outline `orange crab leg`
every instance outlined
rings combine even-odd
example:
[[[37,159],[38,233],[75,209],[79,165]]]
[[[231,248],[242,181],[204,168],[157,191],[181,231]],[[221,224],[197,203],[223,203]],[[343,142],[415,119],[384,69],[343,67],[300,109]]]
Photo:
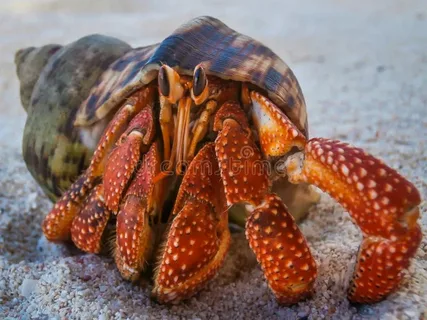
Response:
[[[70,239],[71,233],[70,233],[72,222],[82,208],[84,201],[90,192],[98,182],[104,171],[105,161],[110,151],[120,136],[127,128],[131,119],[145,107],[154,101],[155,88],[151,87],[147,88],[132,95],[121,108],[107,127],[95,151],[88,169],[82,174],[60,198],[45,218],[42,225],[43,232],[48,240],[53,241],[64,241]]]
[[[158,189],[161,184],[153,184],[153,177],[159,173],[161,160],[157,145],[157,143],[153,143],[149,150],[143,157],[142,163],[130,185],[122,201],[124,202],[117,216],[117,236],[116,243],[115,260],[119,270],[125,279],[136,280],[144,266],[150,255],[153,237],[153,232],[149,224],[149,216],[160,211],[161,195]]]
[[[226,102],[216,114],[214,125],[214,130],[219,131],[215,144],[215,149],[218,160],[227,200],[227,204],[230,205],[241,202],[246,202],[256,205],[261,202],[268,190],[268,173],[258,148],[250,136],[249,126],[245,115],[238,103],[232,102]]]
[[[109,210],[106,207],[102,200],[103,194],[103,189],[102,184],[98,184],[89,194],[80,212],[73,220],[71,228],[71,237],[74,244],[83,251],[90,253],[99,253],[101,250],[101,242],[103,233],[111,214]]]
[[[246,223],[246,235],[249,241],[250,246],[256,255],[257,259],[261,265],[270,287],[275,295],[280,304],[293,304],[311,295],[317,273],[317,267],[303,235],[299,229],[294,219],[278,196],[273,194],[268,194],[263,202],[253,210]]]
[[[156,92],[155,87],[149,86],[143,90],[135,93],[127,99],[126,103],[120,109],[106,128],[100,140],[92,158],[91,163],[87,170],[89,176],[94,176],[99,177],[104,173],[104,169],[108,154],[110,153],[116,143],[128,127],[131,120],[145,108],[148,106],[153,106]]]
[[[399,283],[403,270],[407,268],[421,241],[422,234],[417,222],[419,215],[420,194],[414,186],[394,170],[386,166],[383,162],[364,152],[363,150],[335,140],[315,138],[309,141],[305,147],[304,154],[296,154],[287,160],[287,169],[290,181],[294,183],[307,182],[315,185],[327,192],[347,209],[364,234],[364,239],[361,246],[349,298],[355,302],[375,302],[380,300],[391,292]]]
[[[88,179],[86,173],[79,177],[61,197],[55,204],[43,221],[42,228],[44,234],[49,241],[65,241],[70,239],[71,233],[71,228],[73,220],[80,211],[85,199],[94,185],[92,179]]]
[[[228,227],[228,217],[216,160],[212,142],[202,148],[191,163],[184,177],[177,199],[174,210],[175,216],[168,233],[167,238],[156,272],[153,294],[160,302],[171,303],[176,303],[191,296],[204,286],[206,282],[213,278],[224,259],[230,245],[230,235]]]
[[[215,119],[215,129],[220,130],[216,142],[216,152],[220,165],[221,176],[225,189],[228,205],[243,202],[248,204],[247,209],[249,216],[246,223],[246,234],[250,245],[263,269],[266,278],[270,287],[276,296],[279,302],[286,304],[294,303],[306,297],[311,293],[316,275],[316,265],[305,240],[296,223],[279,197],[268,192],[268,172],[261,158],[261,153],[255,144],[248,136],[248,125],[244,113],[237,103],[225,103],[218,112]]]
[[[154,138],[154,121],[151,107],[146,107],[138,114],[134,118],[129,125],[128,129],[124,132],[117,144],[115,149],[109,155],[105,168],[103,183],[104,187],[105,202],[109,209],[117,213],[122,195],[126,187],[140,160],[141,155],[147,151],[148,146]]]

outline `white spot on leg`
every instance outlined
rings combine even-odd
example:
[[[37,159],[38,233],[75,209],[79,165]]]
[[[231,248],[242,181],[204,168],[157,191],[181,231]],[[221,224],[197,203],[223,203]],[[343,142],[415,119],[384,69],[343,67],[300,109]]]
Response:
[[[369,190],[368,194],[370,199],[372,200],[377,198],[377,194],[378,195],[376,191],[372,190]]]
[[[359,173],[361,178],[365,177],[367,174],[367,170],[363,168],[360,168],[360,169]]]
[[[390,192],[394,189],[393,188],[390,184],[386,184],[384,188],[384,189],[386,192]]]
[[[369,180],[368,183],[368,187],[370,188],[374,188],[376,186],[376,182],[372,180]]]
[[[342,164],[340,168],[341,168],[341,172],[346,176],[348,176],[349,172],[349,170],[347,166],[343,164]]]

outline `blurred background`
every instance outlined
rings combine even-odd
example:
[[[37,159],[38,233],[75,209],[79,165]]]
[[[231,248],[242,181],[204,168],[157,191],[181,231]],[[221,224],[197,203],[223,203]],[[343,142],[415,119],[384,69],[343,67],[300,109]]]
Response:
[[[0,115],[22,116],[23,112],[18,103],[18,84],[14,73],[13,56],[17,49],[27,46],[36,46],[52,42],[64,44],[90,33],[101,33],[115,36],[136,46],[146,45],[160,41],[182,23],[198,15],[212,15],[222,20],[230,26],[261,41],[278,53],[292,68],[300,81],[306,97],[313,129],[317,112],[326,116],[333,106],[329,104],[326,109],[323,102],[333,96],[333,104],[351,103],[346,96],[356,90],[365,92],[364,97],[357,97],[357,105],[365,104],[371,94],[378,95],[378,90],[399,90],[398,85],[384,88],[383,79],[393,77],[398,82],[417,82],[413,75],[405,71],[417,64],[425,63],[417,53],[425,50],[427,35],[427,4],[425,0],[382,0],[378,1],[362,0],[327,0],[229,1],[225,0],[207,1],[180,1],[178,5],[175,1],[99,0],[88,1],[84,0],[65,1],[51,0],[0,0]],[[350,112],[358,112],[358,107],[351,105],[345,109]],[[347,115],[354,120],[354,113]],[[418,91],[420,86],[411,89]]]

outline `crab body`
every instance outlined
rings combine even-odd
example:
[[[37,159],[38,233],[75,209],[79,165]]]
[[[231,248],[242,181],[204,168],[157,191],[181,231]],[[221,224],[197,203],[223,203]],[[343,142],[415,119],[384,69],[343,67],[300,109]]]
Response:
[[[415,187],[395,171],[362,150],[338,141],[317,138],[309,140],[305,102],[297,80],[288,66],[269,49],[258,42],[233,30],[214,18],[200,17],[185,24],[159,44],[135,49],[116,39],[98,35],[85,37],[67,46],[52,45],[18,51],[16,58],[21,86],[21,100],[28,114],[23,143],[24,158],[30,171],[49,196],[57,202],[43,223],[44,234],[51,241],[71,241],[85,252],[100,253],[110,244],[105,239],[115,233],[112,253],[124,279],[137,280],[148,263],[155,264],[153,295],[160,301],[175,303],[191,296],[217,273],[230,244],[229,217],[245,225],[248,240],[278,301],[285,304],[294,303],[311,294],[318,268],[296,223],[318,198],[310,183],[327,192],[347,209],[365,235],[348,298],[356,302],[372,302],[380,300],[397,287],[403,270],[407,267],[421,240],[421,232],[417,222],[420,197]],[[159,226],[167,224],[166,232]]]

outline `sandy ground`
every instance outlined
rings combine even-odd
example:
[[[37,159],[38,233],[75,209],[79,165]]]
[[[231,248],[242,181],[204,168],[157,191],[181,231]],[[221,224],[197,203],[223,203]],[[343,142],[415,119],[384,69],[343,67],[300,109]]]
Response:
[[[289,308],[280,307],[274,300],[263,279],[261,271],[242,234],[234,234],[230,253],[218,277],[204,290],[189,301],[173,307],[162,306],[148,299],[150,287],[136,287],[122,280],[110,258],[82,254],[66,246],[49,244],[41,235],[40,222],[51,206],[27,171],[21,156],[21,140],[25,116],[18,97],[19,91],[13,64],[13,54],[18,48],[52,42],[66,43],[86,34],[98,32],[116,36],[137,46],[159,41],[184,21],[201,14],[215,15],[234,28],[266,43],[288,62],[298,77],[306,97],[312,136],[322,136],[342,139],[362,147],[384,160],[414,182],[425,200],[427,193],[427,147],[426,142],[427,114],[427,5],[425,1],[360,0],[356,1],[319,0],[303,1],[242,1],[238,3],[220,0],[205,4],[181,1],[177,7],[173,1],[65,1],[45,0],[35,1],[1,0],[0,5],[0,303],[0,318],[17,319],[138,319],[315,319],[324,318],[347,319],[425,319],[427,315],[427,242],[425,237],[400,289],[382,302],[371,306],[352,306],[345,296],[361,237],[345,211],[325,194],[301,227],[320,266],[314,298]],[[420,206],[424,215],[421,222],[425,235],[427,230],[426,204]]]

